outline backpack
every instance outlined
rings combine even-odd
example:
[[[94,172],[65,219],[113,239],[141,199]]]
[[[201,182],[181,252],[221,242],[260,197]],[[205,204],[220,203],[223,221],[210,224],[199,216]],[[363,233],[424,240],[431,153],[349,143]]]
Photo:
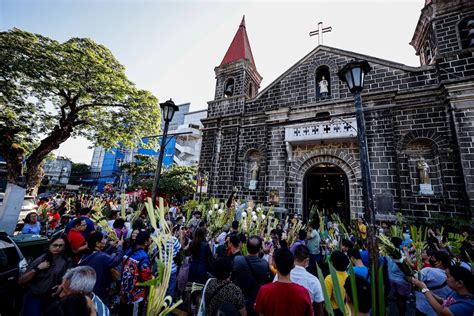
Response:
[[[137,286],[140,282],[140,264],[142,260],[137,260],[131,257],[138,251],[138,249],[134,251],[128,256],[125,256],[122,266],[122,276],[121,280],[120,293],[121,301],[126,304],[132,304],[140,301],[145,298],[145,288]]]

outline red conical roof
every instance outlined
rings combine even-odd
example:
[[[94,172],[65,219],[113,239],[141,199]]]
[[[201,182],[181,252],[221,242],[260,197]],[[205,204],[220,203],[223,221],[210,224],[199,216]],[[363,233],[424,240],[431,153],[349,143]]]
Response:
[[[245,15],[244,15],[241,22],[236,34],[235,35],[230,46],[227,51],[220,65],[224,65],[239,60],[244,59],[248,59],[255,68],[256,68],[252,53],[247,34],[246,30],[245,21]]]

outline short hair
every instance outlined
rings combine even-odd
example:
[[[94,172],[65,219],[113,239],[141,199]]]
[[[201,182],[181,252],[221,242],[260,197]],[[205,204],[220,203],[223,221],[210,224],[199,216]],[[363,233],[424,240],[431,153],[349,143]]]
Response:
[[[90,213],[91,213],[91,208],[87,207],[80,209],[79,214],[82,215],[86,215]]]
[[[397,250],[400,247],[403,241],[400,237],[393,237],[392,236],[391,241]]]
[[[192,214],[194,215],[192,216],[197,215],[201,216],[202,215],[200,211],[196,211]]]
[[[262,240],[259,236],[255,235],[251,236],[247,239],[247,247],[248,253],[253,255],[258,254],[262,247]]]
[[[334,251],[331,255],[330,260],[332,264],[337,271],[346,271],[349,264],[349,260],[348,258],[343,252],[339,251]]]
[[[236,234],[230,234],[229,237],[229,241],[235,248],[239,247],[240,243],[240,237]]]
[[[451,259],[450,257],[446,252],[442,251],[433,251],[432,253],[431,251],[431,256],[435,257],[436,259],[440,261],[443,267],[444,268],[446,269],[450,267],[451,265]]]
[[[83,218],[78,218],[74,220],[73,219],[72,226],[74,228],[80,225],[80,223],[84,221],[85,223],[85,219]]]
[[[367,280],[357,275],[354,275],[355,279],[357,296],[358,300],[358,313],[368,313],[371,308],[371,297],[370,286]],[[346,293],[352,303],[354,302],[354,299],[351,286],[351,277],[348,277],[345,282],[344,287]]]
[[[349,258],[353,257],[353,258],[361,260],[362,259],[361,256],[360,251],[356,249],[352,248],[348,250],[347,255]]]
[[[220,280],[224,280],[230,277],[233,268],[233,264],[231,259],[228,257],[218,257],[214,262],[214,274],[216,278]]]
[[[95,270],[91,267],[87,266],[80,266],[69,270],[66,272],[63,278],[63,281],[69,281],[69,287],[73,292],[84,294],[88,294],[92,293],[96,282],[96,274]]]
[[[343,239],[341,243],[341,245],[347,247],[348,249],[352,249],[354,245],[353,242],[347,239]]]
[[[468,291],[469,293],[473,294],[474,292],[474,277],[471,272],[467,269],[461,266],[455,265],[453,265],[447,269],[449,269],[449,274],[457,281],[462,281],[465,287]]]
[[[309,258],[310,256],[310,252],[307,246],[300,244],[295,248],[294,255],[295,260],[300,262],[305,260]]]
[[[119,218],[115,219],[115,220],[113,224],[113,228],[118,228],[122,229],[125,225],[125,220],[122,218]]]
[[[305,240],[307,236],[307,232],[305,230],[301,230],[298,232],[298,236],[299,240]]]
[[[145,245],[145,244],[150,238],[150,233],[146,231],[140,231],[137,236],[135,240],[135,244],[138,245]]]
[[[96,246],[96,243],[101,242],[104,237],[104,235],[99,231],[93,231],[89,236],[88,242],[88,246],[89,250],[94,250]]]
[[[132,226],[132,230],[138,229],[139,230],[145,229],[146,227],[142,218],[138,217],[140,218],[137,218],[137,219],[133,221]]]
[[[240,221],[234,220],[231,225],[232,229],[237,230],[239,227],[239,222]]]
[[[294,257],[290,250],[287,248],[281,248],[276,251],[276,252],[274,260],[275,260],[276,267],[279,273],[285,276],[289,274],[294,267]]]

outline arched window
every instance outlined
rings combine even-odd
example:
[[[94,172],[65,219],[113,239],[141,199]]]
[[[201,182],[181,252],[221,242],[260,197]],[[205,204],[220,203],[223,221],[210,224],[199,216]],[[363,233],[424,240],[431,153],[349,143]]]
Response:
[[[248,90],[247,97],[249,98],[253,98],[254,94],[254,87],[252,82],[250,82],[248,86]]]
[[[318,67],[316,71],[316,96],[322,98],[327,97],[331,95],[331,81],[329,67],[324,65],[319,67]]]
[[[224,96],[226,97],[230,97],[234,95],[234,91],[235,87],[234,80],[233,78],[229,78],[226,82],[224,88]]]
[[[460,39],[461,43],[461,49],[472,48],[474,47],[474,16],[470,16],[465,18],[460,22],[458,26]]]

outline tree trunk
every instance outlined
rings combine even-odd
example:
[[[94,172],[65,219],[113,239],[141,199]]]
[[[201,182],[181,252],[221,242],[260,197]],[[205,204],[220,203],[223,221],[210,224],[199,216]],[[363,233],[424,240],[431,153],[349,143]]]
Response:
[[[22,169],[22,163],[24,152],[23,148],[17,144],[11,144],[5,145],[0,146],[0,151],[6,162],[7,172],[7,179],[8,183],[19,185],[21,181]]]
[[[26,174],[27,186],[27,194],[32,195],[36,195],[40,184],[44,175],[42,164],[47,155],[56,149],[58,149],[60,144],[64,142],[70,137],[73,130],[73,125],[68,122],[60,127],[56,126],[48,136],[42,140],[40,144],[28,157],[26,161],[27,175]]]

